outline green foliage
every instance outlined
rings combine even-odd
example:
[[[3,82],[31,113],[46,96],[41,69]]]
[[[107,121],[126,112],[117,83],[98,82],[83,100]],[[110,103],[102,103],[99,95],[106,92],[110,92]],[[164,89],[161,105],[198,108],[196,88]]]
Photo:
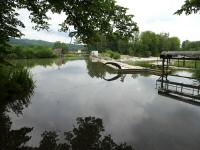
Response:
[[[156,33],[149,31],[145,31],[147,32],[143,32],[140,34],[137,32],[135,32],[135,37],[128,40],[127,39],[123,39],[119,36],[116,34],[112,34],[112,36],[107,37],[100,34],[96,37],[101,39],[100,42],[95,42],[87,45],[89,50],[97,50],[101,52],[102,52],[106,51],[103,49],[109,49],[112,51],[117,52],[121,54],[126,54],[134,56],[145,57],[155,56],[159,56],[160,52],[163,51],[176,51],[180,50],[180,41],[178,37],[169,37],[169,34],[165,33],[156,34]]]
[[[198,0],[185,0],[184,6],[183,4],[181,8],[181,9],[178,10],[174,13],[180,15],[183,13],[187,14],[185,15],[190,15],[190,14],[199,12],[200,10],[200,1]]]
[[[113,50],[106,49],[108,50],[103,50],[105,51],[101,54],[104,56],[109,57],[115,59],[120,59],[120,53],[112,51]]]
[[[176,37],[172,37],[168,39],[169,47],[169,51],[176,51],[180,50],[180,39]]]
[[[68,50],[68,45],[64,43],[62,43],[58,41],[54,43],[53,48],[54,49],[61,49],[65,51],[63,52],[67,52]]]
[[[200,41],[190,42],[192,41],[185,40],[187,41],[183,41],[182,46],[182,50],[189,51],[196,51],[200,50]]]
[[[119,59],[120,58],[120,54],[117,52],[112,52],[110,56],[111,58],[115,59]]]
[[[110,50],[118,52],[124,54],[128,54],[128,50],[129,44],[128,39],[129,41],[130,37],[125,39],[124,39],[119,35],[117,33],[113,33],[113,34],[109,36],[106,36],[102,34],[95,35],[98,36],[95,38],[93,42],[88,44],[87,47],[89,51],[96,50],[100,51],[101,52],[105,50],[106,49],[110,49]]]
[[[52,42],[45,41],[41,40],[24,39],[13,38],[9,38],[9,44],[14,45],[18,45],[26,47],[35,46],[45,46],[51,48],[52,48],[54,43]]]
[[[177,67],[182,67],[191,68],[195,68],[195,61],[191,60],[187,61],[189,60],[185,61],[180,60],[178,61],[174,61],[172,65],[176,66]],[[198,61],[196,61],[196,67],[199,68],[200,68],[200,62]]]
[[[151,51],[144,51],[142,55],[144,57],[148,57],[152,56]]]
[[[25,47],[38,46],[44,46],[49,48],[53,48],[54,44],[55,44],[54,42],[50,42],[41,40],[37,40],[25,39],[20,39],[10,38],[9,40],[9,44],[13,45],[17,45]],[[80,49],[84,49],[84,45],[82,44],[65,44],[68,46],[68,50],[71,51],[77,50]]]
[[[0,68],[0,93],[1,97],[0,104],[5,104],[15,112],[17,113],[21,113],[20,112],[23,108],[24,107],[20,108],[17,106],[25,106],[29,103],[30,97],[33,93],[34,85],[34,81],[33,83],[32,77],[27,69],[21,68],[22,67],[17,67],[1,65]],[[17,105],[20,103],[22,105]]]
[[[141,33],[140,38],[141,48],[144,52],[144,57],[145,55],[148,56],[149,51],[150,53],[151,56],[151,52],[153,56],[156,56],[158,53],[158,49],[157,44],[158,46],[158,40],[157,35],[153,32],[148,31]]]
[[[176,51],[180,50],[180,42],[179,38],[175,37],[169,37],[169,34],[165,33],[157,34],[153,32],[149,31],[148,31],[141,33],[139,37],[131,43],[129,43],[129,46],[128,53],[131,55],[143,57],[155,56],[159,56],[160,52],[163,51]]]
[[[61,24],[61,31],[68,32],[69,30],[71,37],[75,36],[80,39],[84,43],[89,43],[92,37],[98,32],[103,33],[108,35],[114,31],[119,35],[125,38],[129,37],[133,35],[133,31],[138,30],[136,23],[132,20],[133,16],[131,15],[127,15],[127,8],[122,7],[117,5],[115,0],[95,0],[85,1],[79,0],[75,1],[67,0],[60,1],[50,0],[21,0],[17,1],[9,0],[5,0],[0,3],[0,30],[1,28],[0,37],[0,43],[4,43],[9,40],[9,37],[21,37],[22,33],[17,29],[20,27],[24,28],[25,27],[22,21],[18,19],[17,9],[27,9],[30,13],[29,17],[34,24],[37,24],[33,27],[37,30],[44,29],[48,30],[49,28],[48,20],[50,19],[47,12],[51,11],[51,12],[60,14],[62,12],[64,13],[66,18]],[[73,26],[75,30],[71,32],[69,29],[69,26]]]
[[[33,58],[51,58],[56,57],[56,56],[53,51],[53,50],[47,47],[43,46],[32,46],[26,47],[17,45],[15,46],[10,47],[9,53],[5,56],[9,59],[19,59],[24,58],[28,59]]]

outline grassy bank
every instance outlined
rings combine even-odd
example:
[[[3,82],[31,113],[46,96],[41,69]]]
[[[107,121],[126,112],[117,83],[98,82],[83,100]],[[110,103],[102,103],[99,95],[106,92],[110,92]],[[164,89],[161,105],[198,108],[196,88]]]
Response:
[[[181,61],[183,60],[179,61],[175,61],[171,63],[172,66],[179,67],[193,68],[195,68],[195,67],[199,69],[200,69],[200,61],[195,61],[197,62],[188,60],[186,61]]]

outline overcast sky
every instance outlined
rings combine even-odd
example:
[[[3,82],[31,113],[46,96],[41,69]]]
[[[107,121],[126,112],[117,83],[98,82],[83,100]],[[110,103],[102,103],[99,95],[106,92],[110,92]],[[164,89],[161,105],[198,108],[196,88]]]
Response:
[[[134,20],[137,22],[141,32],[149,30],[158,33],[162,32],[166,32],[170,33],[170,36],[178,36],[182,41],[187,40],[195,41],[200,40],[200,29],[199,31],[200,23],[200,14],[192,15],[188,16],[182,15],[181,16],[173,15],[174,12],[181,7],[185,0],[117,0],[117,3],[122,6],[129,8],[128,13],[135,15]],[[32,30],[32,26],[33,26],[28,18],[28,12],[25,10],[20,10],[20,18],[25,24],[27,28],[21,30],[26,35],[22,38],[37,39],[44,40],[53,42],[56,41],[60,41],[69,43],[70,39],[66,33],[57,32],[59,27],[58,24],[64,20],[64,14],[56,15],[50,14],[52,20],[50,21],[51,27],[50,31],[46,32],[47,31],[41,31],[39,32]]]

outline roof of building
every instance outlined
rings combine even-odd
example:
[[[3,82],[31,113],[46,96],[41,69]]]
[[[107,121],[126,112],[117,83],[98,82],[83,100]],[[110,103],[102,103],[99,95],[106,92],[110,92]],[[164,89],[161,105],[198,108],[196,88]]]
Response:
[[[174,59],[172,58],[176,59],[180,58],[193,59],[200,59],[200,51],[164,51],[160,54],[160,58],[167,58]]]

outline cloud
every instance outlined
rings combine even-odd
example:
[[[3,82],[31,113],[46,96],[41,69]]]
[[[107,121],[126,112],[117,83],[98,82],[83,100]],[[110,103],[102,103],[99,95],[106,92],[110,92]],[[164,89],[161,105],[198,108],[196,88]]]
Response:
[[[118,4],[123,6],[129,8],[129,12],[130,14],[134,14],[135,16],[134,20],[137,22],[140,29],[140,31],[145,31],[149,30],[153,31],[157,33],[164,32],[170,33],[171,36],[178,36],[182,41],[187,40],[200,40],[200,32],[199,28],[200,24],[199,14],[186,16],[187,15],[180,15],[182,16],[174,15],[175,11],[181,8],[185,0],[166,0],[168,1],[160,0],[153,0],[149,1],[145,0],[127,0],[125,3],[124,0],[117,0]]]
[[[50,12],[48,12],[48,16],[50,16],[51,20],[49,20],[50,28],[48,31],[44,30],[37,31],[32,29],[32,28],[35,24],[31,22],[31,21],[29,18],[29,14],[28,10],[24,9],[20,10],[17,12],[20,14],[19,19],[24,23],[26,27],[24,28],[19,28],[20,30],[24,35],[22,38],[35,39],[49,41],[51,42],[60,41],[68,43],[70,43],[71,39],[68,35],[68,33],[60,32],[58,31],[60,28],[59,24],[63,22],[65,18],[65,16],[63,13],[59,14],[53,14]],[[69,28],[72,29],[73,31],[73,28]]]
[[[173,13],[181,7],[185,0],[150,0],[152,1],[144,0],[117,0],[117,4],[121,5],[125,7],[129,8],[128,13],[135,15],[134,20],[137,22],[141,32],[149,30],[157,33],[164,32],[170,33],[171,36],[175,36],[180,37],[181,41],[188,40],[197,41],[195,40],[200,40],[200,32],[199,28],[200,24],[199,14],[186,16],[187,15],[183,15],[179,16]],[[29,18],[28,19],[29,14],[27,10],[24,9],[19,11],[20,13],[20,19],[25,23],[26,27],[25,29],[21,29],[25,35],[23,38],[37,39],[51,41],[61,41],[69,43],[71,39],[69,38],[67,33],[59,32],[58,33],[59,25],[65,18],[65,16],[63,13],[57,14],[48,13],[51,18],[50,23],[52,28],[48,31],[43,31],[37,32],[32,29],[33,23],[32,24]]]

